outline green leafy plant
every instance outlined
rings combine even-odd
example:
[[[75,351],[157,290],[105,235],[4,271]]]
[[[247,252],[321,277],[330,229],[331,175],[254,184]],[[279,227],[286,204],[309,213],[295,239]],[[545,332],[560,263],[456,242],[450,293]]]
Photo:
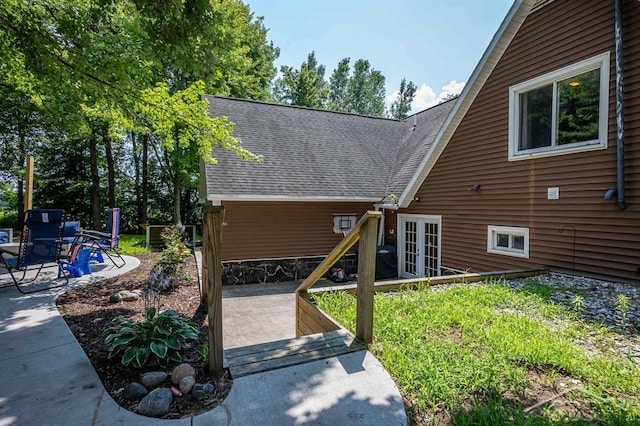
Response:
[[[184,232],[184,226],[179,223],[171,227],[164,228],[161,235],[165,243],[165,247],[159,256],[157,266],[165,274],[170,277],[170,287],[176,286],[176,283],[185,278],[184,270],[186,261],[192,253],[187,244]]]
[[[572,306],[579,316],[582,316],[585,304],[584,297],[580,295],[576,294],[573,299],[572,302]]]
[[[618,294],[616,301],[616,306],[618,311],[620,315],[620,326],[622,327],[626,326],[628,314],[630,309],[630,302],[629,297],[624,294]]]
[[[118,317],[113,320],[113,325],[103,332],[104,340],[110,347],[108,358],[120,356],[122,365],[127,366],[131,364],[135,367],[141,368],[154,357],[162,365],[166,365],[170,361],[181,362],[180,351],[188,346],[187,342],[198,338],[197,326],[190,321],[180,316],[174,310],[166,310],[156,316],[157,310],[155,306],[145,308],[145,321],[136,322],[128,318]]]

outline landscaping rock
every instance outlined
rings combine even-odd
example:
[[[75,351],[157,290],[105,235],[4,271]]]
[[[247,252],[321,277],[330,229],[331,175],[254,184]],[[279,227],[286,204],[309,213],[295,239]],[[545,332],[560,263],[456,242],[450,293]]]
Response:
[[[173,395],[171,389],[167,388],[159,388],[154,390],[142,399],[138,405],[137,412],[143,415],[154,417],[160,417],[167,414],[173,401]]]
[[[192,376],[186,376],[181,379],[179,383],[179,387],[180,391],[184,394],[186,394],[190,393],[192,389],[196,382],[194,377]]]
[[[128,400],[137,400],[143,397],[148,394],[148,390],[141,384],[136,382],[132,382],[125,387],[123,391],[123,397]]]
[[[110,304],[111,303],[117,303],[121,301],[134,301],[140,298],[140,294],[139,294],[135,291],[121,290],[116,293],[112,294],[109,299]]]
[[[191,365],[184,363],[177,366],[173,371],[171,375],[171,380],[175,385],[179,384],[181,380],[185,377],[190,376],[195,377],[196,375],[195,369]]]
[[[168,374],[164,372],[147,372],[142,375],[141,381],[144,386],[148,388],[152,388],[156,387],[162,383],[168,378]]]
[[[134,301],[140,298],[140,295],[137,294],[133,292],[125,290],[122,291],[118,293],[121,295],[123,301]]]
[[[199,400],[207,399],[213,393],[215,389],[213,385],[208,383],[202,384],[196,383],[193,387],[191,392],[193,397]]]

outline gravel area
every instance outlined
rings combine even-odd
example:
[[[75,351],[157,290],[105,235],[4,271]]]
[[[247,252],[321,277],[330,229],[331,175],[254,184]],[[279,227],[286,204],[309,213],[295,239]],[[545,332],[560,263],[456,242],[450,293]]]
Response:
[[[551,301],[564,305],[577,313],[582,321],[602,325],[611,333],[596,331],[589,333],[585,339],[576,339],[575,343],[582,345],[591,353],[608,351],[631,359],[640,367],[640,288],[624,283],[609,282],[582,277],[550,273],[530,278],[513,280],[506,283],[513,288],[521,289],[534,280],[541,285],[553,288],[548,296]]]

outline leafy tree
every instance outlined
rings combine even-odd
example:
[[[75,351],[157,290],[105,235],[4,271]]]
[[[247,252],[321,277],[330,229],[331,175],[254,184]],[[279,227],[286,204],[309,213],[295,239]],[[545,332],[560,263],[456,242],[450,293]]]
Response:
[[[383,116],[385,105],[385,78],[380,71],[372,69],[368,60],[359,59],[354,65],[354,71],[349,81],[347,89],[348,111],[360,114],[376,116]]]
[[[262,159],[242,147],[239,140],[232,136],[233,126],[225,117],[211,118],[208,113],[208,102],[200,96],[204,89],[204,83],[199,81],[171,95],[167,84],[159,83],[152,89],[147,89],[142,92],[142,100],[147,101],[140,104],[141,114],[149,118],[151,129],[159,138],[165,152],[163,157],[165,182],[172,190],[174,205],[174,220],[181,223],[181,190],[193,184],[193,176],[197,176],[199,164],[193,157],[200,158],[207,163],[214,164],[218,161],[212,157],[212,150],[214,146],[231,151],[243,159],[257,161]],[[163,105],[162,109],[156,106]]]
[[[331,75],[329,85],[329,103],[328,105],[331,110],[344,111],[348,111],[348,95],[347,90],[349,82],[350,63],[350,58],[343,58],[338,64],[338,65]]]
[[[330,79],[329,96],[328,105],[330,109],[359,114],[377,116],[383,116],[385,108],[385,79],[381,72],[372,68],[367,60],[360,59],[355,62],[352,76],[349,63],[351,58],[345,58],[339,62]]]
[[[226,135],[229,126],[221,121],[204,121],[205,110],[191,111],[179,102],[177,106],[170,103],[183,98],[186,90],[193,100],[204,92],[259,99],[269,99],[269,84],[276,71],[272,64],[279,51],[266,41],[266,30],[260,18],[254,18],[248,7],[238,0],[200,0],[184,2],[158,2],[151,0],[49,0],[42,2],[11,1],[0,3],[0,72],[3,76],[2,89],[19,99],[29,115],[11,113],[14,104],[0,100],[0,114],[5,118],[0,129],[0,157],[11,160],[11,164],[21,164],[26,153],[35,154],[39,182],[74,188],[77,205],[84,206],[83,217],[91,216],[94,224],[102,217],[100,206],[104,203],[127,205],[135,193],[140,219],[146,215],[147,206],[143,205],[148,196],[153,212],[163,212],[175,197],[157,177],[166,174],[177,176],[195,169],[188,182],[176,178],[171,181],[191,199],[197,177],[199,158],[206,155],[202,151],[212,136],[220,136],[219,146],[235,150]],[[4,169],[7,179],[14,180],[20,190],[20,167]],[[35,193],[37,202],[63,203],[53,194]],[[77,165],[83,154],[84,162],[76,178],[66,179],[68,167]],[[166,126],[172,127],[173,144],[167,140]],[[174,169],[160,173],[160,163]],[[166,96],[155,93],[160,82]],[[204,125],[199,133],[190,128]],[[157,113],[149,113],[146,109],[156,109]],[[194,87],[201,92],[193,96]],[[184,150],[180,158],[176,150]]]
[[[409,112],[411,109],[411,104],[415,96],[417,88],[415,84],[411,81],[407,84],[404,78],[401,81],[399,91],[395,101],[392,104],[390,108],[390,115],[394,118],[399,119],[403,119],[407,117]]]
[[[299,70],[286,66],[281,67],[282,76],[276,80],[274,87],[275,97],[279,102],[290,105],[304,106],[314,108],[323,108],[326,104],[328,93],[328,89],[326,81],[324,80],[325,66],[317,63],[314,52],[311,52],[308,56],[307,60],[302,63]]]

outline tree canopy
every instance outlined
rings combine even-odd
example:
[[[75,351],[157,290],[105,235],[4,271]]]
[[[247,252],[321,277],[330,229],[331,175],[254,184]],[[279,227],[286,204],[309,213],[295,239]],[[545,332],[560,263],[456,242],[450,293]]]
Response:
[[[264,100],[270,99],[270,83],[276,72],[273,62],[280,52],[267,39],[262,19],[255,17],[240,0],[187,0],[166,3],[149,0],[52,0],[33,2],[9,0],[0,4],[0,72],[3,76],[0,110],[3,120],[0,130],[0,163],[3,177],[15,183],[20,204],[22,185],[22,162],[27,154],[36,155],[36,206],[54,205],[73,212],[89,226],[98,226],[103,204],[117,204],[131,211],[131,224],[146,222],[139,212],[144,209],[164,223],[172,219],[165,212],[173,211],[172,220],[181,220],[181,210],[193,210],[199,159],[212,162],[211,148],[215,146],[233,151],[245,159],[258,160],[231,135],[233,127],[225,118],[209,118],[206,102],[199,97],[204,93]]]
[[[281,66],[281,75],[275,82],[273,88],[275,100],[284,104],[326,109],[372,116],[387,116],[395,118],[405,118],[410,109],[411,103],[415,95],[416,87],[412,82],[406,83],[404,78],[401,83],[401,96],[392,106],[392,110],[387,111],[385,104],[386,99],[385,78],[380,71],[373,68],[368,60],[358,59],[351,68],[351,58],[345,58],[341,60],[331,74],[328,83],[324,78],[325,66],[318,64],[315,53],[311,51],[306,61],[302,63],[299,70],[289,66]]]

